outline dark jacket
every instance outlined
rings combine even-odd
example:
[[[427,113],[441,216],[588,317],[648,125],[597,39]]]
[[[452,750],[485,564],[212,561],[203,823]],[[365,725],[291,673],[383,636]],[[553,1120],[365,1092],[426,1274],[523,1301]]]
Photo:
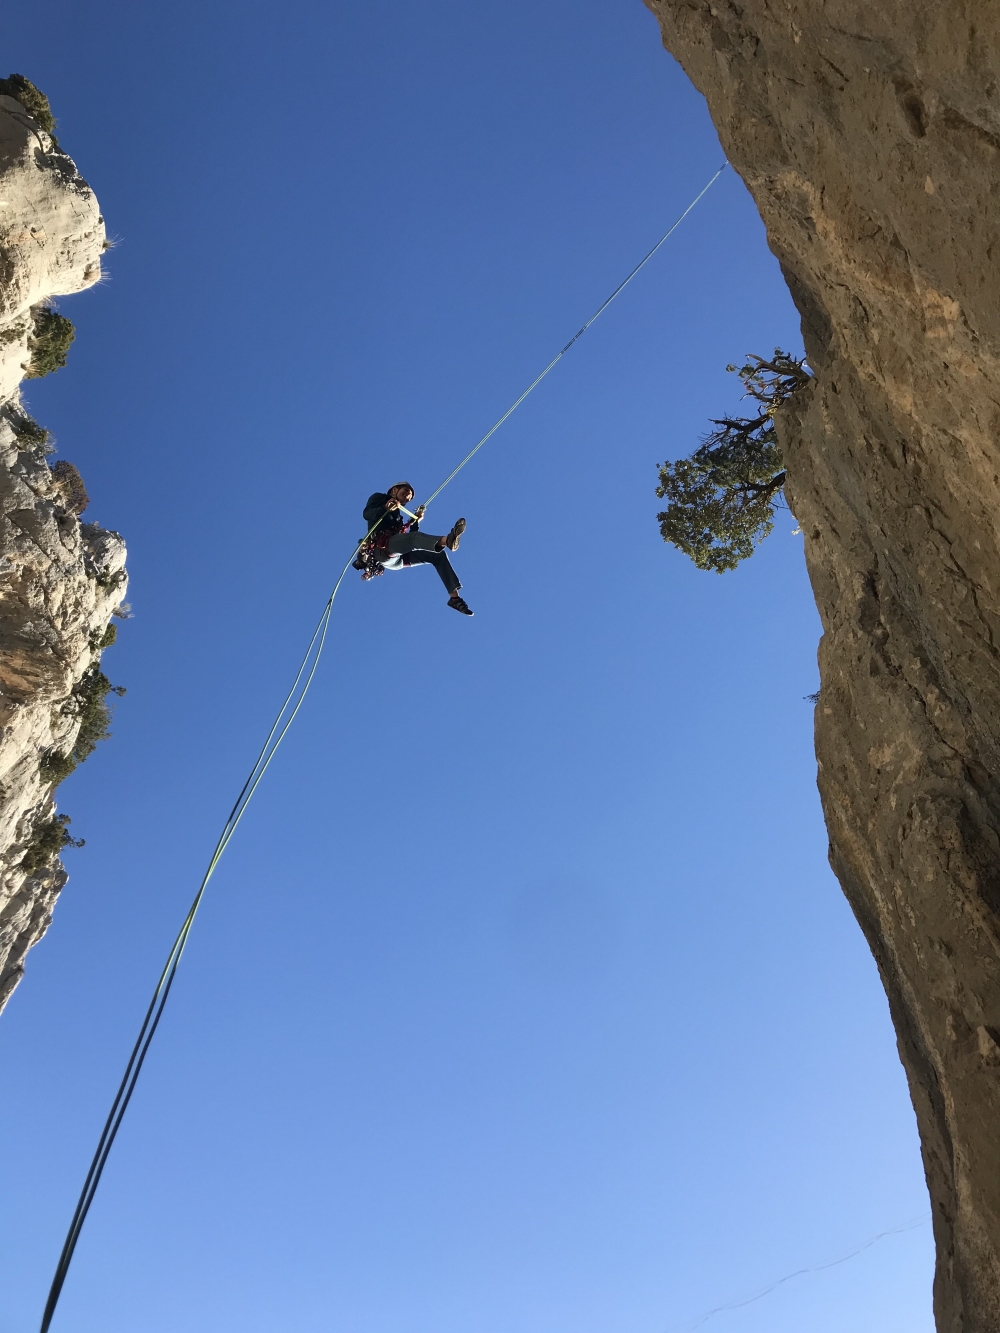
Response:
[[[419,526],[416,521],[407,519],[399,510],[388,510],[385,505],[389,498],[388,493],[376,493],[370,496],[363,512],[363,516],[368,525],[369,532],[378,524],[377,538],[382,546],[387,539],[401,532],[418,532]]]

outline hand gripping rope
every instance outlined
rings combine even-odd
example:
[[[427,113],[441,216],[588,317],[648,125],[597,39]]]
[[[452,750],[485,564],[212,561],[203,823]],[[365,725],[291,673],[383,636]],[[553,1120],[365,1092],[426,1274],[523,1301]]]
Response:
[[[333,604],[342,583],[370,532],[355,548],[335,584],[312,635],[293,682],[251,770],[224,825],[193,902],[170,951],[148,1007],[89,1168],[63,1246],[47,1298],[39,1333],[47,1333],[84,1223],[164,1009],[198,909],[208,885],[259,784],[302,705],[314,678],[326,639]],[[706,194],[727,166],[725,162],[660,239],[579,330],[451,472],[424,503],[428,506],[469,462],[642,269]]]

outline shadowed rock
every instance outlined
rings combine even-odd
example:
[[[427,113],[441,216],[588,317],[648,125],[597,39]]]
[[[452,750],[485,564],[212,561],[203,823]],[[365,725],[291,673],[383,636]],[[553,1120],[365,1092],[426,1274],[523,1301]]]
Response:
[[[799,310],[814,382],[791,400],[776,424],[788,472],[787,494],[805,535],[808,565],[824,628],[815,737],[832,864],[873,950],[887,992],[919,1125],[938,1249],[934,1308],[941,1333],[995,1333],[1000,1327],[1000,866],[1000,273],[1000,12],[992,3],[951,0],[781,0],[649,0],[669,48],[705,95],[727,153],[754,195]]]

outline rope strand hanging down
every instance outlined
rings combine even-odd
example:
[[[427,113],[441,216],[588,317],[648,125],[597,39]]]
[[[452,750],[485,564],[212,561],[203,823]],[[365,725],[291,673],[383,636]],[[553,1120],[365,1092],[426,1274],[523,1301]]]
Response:
[[[292,684],[225,823],[200,884],[158,980],[88,1170],[53,1276],[39,1331],[48,1333],[79,1237],[165,1007],[176,973],[205,891],[258,786],[305,700],[322,655],[335,597],[368,535],[353,551],[328,598]],[[725,162],[658,241],[561,350],[451,472],[424,503],[428,506],[469,462],[642,269],[702,199],[727,166]]]

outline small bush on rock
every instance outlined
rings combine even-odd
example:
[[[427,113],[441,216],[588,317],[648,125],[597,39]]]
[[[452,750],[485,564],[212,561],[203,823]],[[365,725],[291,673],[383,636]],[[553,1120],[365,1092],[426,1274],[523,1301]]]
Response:
[[[48,98],[29,80],[24,75],[13,73],[5,79],[0,79],[0,95],[5,95],[13,98],[19,102],[39,127],[54,138],[55,120],[52,114]]]
[[[86,672],[62,710],[65,715],[74,715],[80,720],[80,728],[72,749],[67,753],[50,752],[43,757],[39,768],[43,778],[55,786],[63,780],[91,755],[101,741],[109,738],[112,713],[107,701],[109,692],[122,697],[126,692],[123,687],[113,685],[96,664]]]
[[[67,460],[59,460],[52,468],[52,475],[60,485],[66,498],[66,507],[71,511],[79,515],[85,510],[89,503],[89,497],[81,476],[77,468]]]
[[[75,337],[75,330],[72,321],[48,307],[42,306],[33,309],[33,328],[28,340],[28,346],[31,354],[25,372],[27,378],[39,378],[65,367],[69,348]]]
[[[83,839],[76,840],[70,834],[67,827],[71,822],[70,817],[64,814],[37,823],[34,828],[31,839],[21,859],[20,868],[28,874],[33,874],[53,863],[66,846],[82,847],[86,844]]]
[[[106,589],[113,589],[119,586],[126,581],[127,576],[124,570],[120,570],[114,573],[106,571],[99,572],[94,576],[97,586]]]
[[[28,415],[20,416],[10,414],[7,418],[15,435],[18,447],[21,451],[48,453],[52,451],[53,446],[49,432]]]
[[[115,644],[117,636],[117,626],[109,623],[103,632],[99,630],[95,630],[90,637],[91,646],[97,651],[101,651]]]
[[[77,764],[72,755],[51,751],[43,756],[39,769],[42,779],[53,788],[57,786],[74,771]]]

